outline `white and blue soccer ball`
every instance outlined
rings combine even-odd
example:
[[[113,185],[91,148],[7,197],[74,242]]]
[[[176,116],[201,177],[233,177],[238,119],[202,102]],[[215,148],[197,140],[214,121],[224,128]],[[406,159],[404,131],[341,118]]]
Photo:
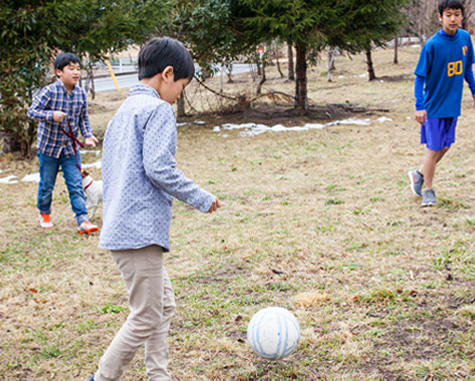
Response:
[[[297,346],[300,336],[300,330],[298,322],[294,315],[289,311],[284,308],[278,307],[267,307],[257,312],[251,319],[248,326],[247,334],[248,342],[252,349],[260,356],[266,359],[275,360],[281,359],[289,355]]]

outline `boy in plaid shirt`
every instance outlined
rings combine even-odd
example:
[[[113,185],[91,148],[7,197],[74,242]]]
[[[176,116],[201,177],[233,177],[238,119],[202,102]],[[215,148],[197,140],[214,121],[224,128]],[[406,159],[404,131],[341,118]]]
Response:
[[[87,99],[85,91],[77,85],[80,77],[80,62],[79,57],[71,53],[62,53],[55,58],[54,67],[58,80],[42,89],[28,110],[28,116],[39,121],[37,139],[38,155],[40,167],[40,178],[37,201],[40,223],[41,227],[48,229],[54,228],[50,218],[52,197],[57,174],[60,166],[62,168],[72,208],[75,215],[78,231],[81,234],[97,231],[98,227],[89,222],[85,195],[82,186],[82,178],[80,170],[80,154],[76,150],[78,127],[85,140],[85,144],[94,148],[98,141],[91,132],[87,110]]]

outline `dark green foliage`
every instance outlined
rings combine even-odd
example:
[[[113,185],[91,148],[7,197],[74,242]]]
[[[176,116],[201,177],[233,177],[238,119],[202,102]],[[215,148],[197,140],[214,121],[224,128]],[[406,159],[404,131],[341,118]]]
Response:
[[[28,156],[36,133],[36,124],[27,118],[26,110],[31,103],[34,92],[52,80],[48,75],[51,59],[58,50],[74,52],[82,58],[88,57],[89,61],[102,58],[110,51],[123,49],[131,42],[140,43],[156,32],[161,20],[169,14],[172,0],[118,0],[10,1],[0,3],[0,24],[2,28],[0,35],[2,43],[0,47],[0,137],[4,138],[5,148],[12,150],[20,150],[23,156]]]
[[[165,30],[167,34],[176,38],[183,42],[190,50],[195,61],[200,65],[204,72],[212,70],[211,63],[221,63],[226,64],[237,58],[238,55],[245,54],[249,47],[248,43],[240,37],[239,31],[233,28],[231,17],[230,1],[214,0],[183,0],[177,2],[175,10]]]
[[[2,42],[0,46],[0,74],[1,78],[0,85],[0,137],[5,137],[5,143],[12,150],[20,150],[24,156],[29,153],[29,148],[35,136],[36,126],[26,115],[26,110],[32,98],[32,89],[42,87],[48,80],[46,76],[48,69],[49,56],[51,49],[45,40],[55,38],[48,24],[41,22],[47,16],[47,9],[38,1],[5,1],[0,6],[0,23],[2,27],[0,38]]]
[[[405,0],[233,0],[232,8],[236,23],[248,38],[258,42],[262,42],[277,39],[290,43],[296,47],[297,53],[296,108],[303,109],[307,108],[306,99],[306,70],[307,54],[310,50],[317,52],[328,46],[337,47],[352,52],[358,52],[367,49],[373,43],[380,45],[395,36],[402,23],[400,8],[405,4]]]

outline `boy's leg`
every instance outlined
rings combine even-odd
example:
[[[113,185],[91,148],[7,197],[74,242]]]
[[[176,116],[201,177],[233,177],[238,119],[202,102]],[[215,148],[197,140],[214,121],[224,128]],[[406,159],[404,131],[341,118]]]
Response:
[[[37,208],[41,214],[51,214],[51,210],[52,196],[57,174],[59,167],[59,160],[53,157],[42,154],[43,153],[38,152],[39,166],[40,180],[38,189],[37,202]]]
[[[83,222],[88,220],[88,212],[86,206],[86,199],[82,185],[82,177],[80,171],[77,167],[77,163],[74,156],[61,156],[60,159],[66,185],[67,185],[70,201],[76,220],[78,227]],[[80,166],[80,156],[78,153],[78,161]]]
[[[426,144],[427,148],[423,164],[420,171],[424,176],[425,187],[428,191],[433,188],[433,180],[437,163],[438,163],[449,149],[451,145],[455,140],[455,130],[457,122],[457,118],[445,118],[439,119],[428,119],[425,124],[426,125],[421,126],[421,144]]]
[[[141,345],[145,344],[162,321],[163,307],[163,257],[162,248],[156,245],[134,250],[112,251],[111,253],[121,272],[128,292],[130,313],[126,321],[113,340],[105,353],[100,360],[99,367],[94,377],[95,381],[114,381],[119,380],[127,365]]]
[[[425,183],[426,189],[432,189],[433,181],[435,170],[437,164],[442,158],[449,149],[451,147],[444,147],[444,149],[440,151],[434,151],[426,148],[426,152],[423,164],[420,171],[424,176]]]
[[[166,269],[163,267],[163,282],[164,288],[163,311],[163,316],[161,321],[152,335],[145,344],[145,361],[147,373],[150,381],[169,380],[171,375],[168,372],[168,335],[171,319],[175,313],[176,307],[173,289],[169,278]]]

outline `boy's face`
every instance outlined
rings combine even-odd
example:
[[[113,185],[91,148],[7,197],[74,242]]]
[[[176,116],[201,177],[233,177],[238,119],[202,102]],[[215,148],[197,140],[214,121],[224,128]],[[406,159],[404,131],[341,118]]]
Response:
[[[161,98],[165,101],[173,105],[180,95],[183,90],[188,84],[191,81],[187,78],[184,78],[174,81],[173,77],[173,73],[171,73],[171,80],[167,81],[161,89],[159,93]]]
[[[441,16],[439,13],[439,20],[441,21],[443,30],[448,34],[453,35],[457,32],[457,28],[461,26],[463,18],[463,13],[461,9],[445,9]]]
[[[79,82],[80,76],[80,64],[71,62],[62,69],[56,69],[57,76],[61,79],[64,84],[66,88],[71,89]]]

